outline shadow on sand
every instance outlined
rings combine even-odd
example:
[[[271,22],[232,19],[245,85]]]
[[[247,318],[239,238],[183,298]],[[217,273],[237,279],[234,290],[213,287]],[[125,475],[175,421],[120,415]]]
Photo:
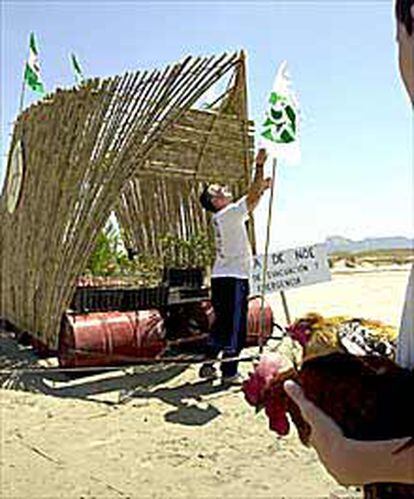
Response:
[[[162,386],[185,372],[189,366],[167,364],[127,367],[114,370],[94,369],[84,373],[69,373],[61,372],[53,367],[51,362],[46,360],[41,361],[32,348],[20,345],[16,340],[13,333],[0,331],[0,388],[44,394],[55,397],[78,399],[118,407],[129,402],[157,399],[175,408],[165,414],[165,421],[176,424],[202,426],[220,415],[220,411],[211,403],[212,399],[238,390],[221,384],[216,381],[205,381],[185,382],[177,387]],[[50,365],[49,370],[45,366]]]

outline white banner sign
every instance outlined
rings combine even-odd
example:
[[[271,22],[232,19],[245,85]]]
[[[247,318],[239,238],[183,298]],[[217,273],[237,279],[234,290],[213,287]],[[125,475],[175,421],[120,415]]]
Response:
[[[266,278],[264,294],[270,294],[284,290],[308,285],[331,280],[331,275],[328,263],[326,248],[324,244],[318,244],[292,249],[285,250],[268,255]],[[252,275],[250,281],[250,295],[262,294],[264,256],[260,255],[253,258]]]

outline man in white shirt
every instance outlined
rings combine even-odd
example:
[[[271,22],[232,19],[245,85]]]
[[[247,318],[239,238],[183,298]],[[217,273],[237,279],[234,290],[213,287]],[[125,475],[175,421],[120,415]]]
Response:
[[[254,179],[246,195],[234,202],[230,191],[225,185],[213,184],[206,187],[200,197],[200,201],[204,209],[212,213],[212,221],[215,235],[216,253],[215,261],[212,271],[211,288],[212,302],[215,313],[215,323],[209,340],[206,354],[210,358],[215,358],[222,351],[222,359],[238,357],[244,345],[246,336],[250,269],[252,253],[246,228],[246,223],[249,215],[257,205],[263,193],[271,184],[271,178],[264,179],[263,172],[263,166],[266,160],[266,153],[265,149],[260,149],[256,158],[256,166]],[[239,382],[238,361],[221,362],[222,378],[224,382]],[[205,363],[200,370],[200,377],[207,378],[213,378],[217,376],[217,371],[212,363]]]

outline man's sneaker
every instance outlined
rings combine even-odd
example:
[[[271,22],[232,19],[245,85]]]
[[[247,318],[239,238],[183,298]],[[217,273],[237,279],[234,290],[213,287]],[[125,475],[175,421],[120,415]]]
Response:
[[[209,379],[216,379],[218,376],[217,369],[211,364],[203,364],[200,369],[199,372],[199,376],[200,378]]]
[[[222,376],[221,380],[222,382],[222,384],[232,386],[241,386],[243,382],[243,380],[242,376],[238,373],[237,374],[230,376]]]

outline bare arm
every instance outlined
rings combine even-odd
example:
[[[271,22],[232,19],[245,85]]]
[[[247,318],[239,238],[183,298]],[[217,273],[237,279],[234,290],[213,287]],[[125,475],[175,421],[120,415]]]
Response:
[[[260,149],[256,157],[255,175],[247,193],[246,202],[248,211],[251,212],[255,209],[263,193],[266,189],[270,187],[271,183],[271,179],[269,178],[264,179],[263,171],[263,167],[266,160],[267,156],[265,149]]]
[[[361,441],[345,438],[342,431],[334,421],[305,397],[301,388],[295,383],[288,381],[284,386],[287,393],[298,405],[304,418],[311,426],[311,437],[310,442],[317,452],[321,460],[327,469],[336,479],[340,483],[344,485],[359,485],[372,483],[385,482],[414,483],[414,446],[395,454],[392,453],[407,442],[408,438],[379,441]]]

